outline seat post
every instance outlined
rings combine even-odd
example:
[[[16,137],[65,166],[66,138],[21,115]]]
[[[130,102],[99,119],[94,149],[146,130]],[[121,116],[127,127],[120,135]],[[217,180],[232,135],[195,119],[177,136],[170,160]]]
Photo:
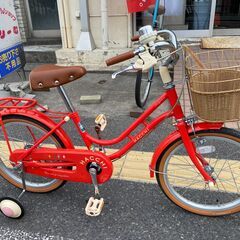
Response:
[[[57,86],[58,91],[62,98],[68,110],[69,111],[71,112],[75,112],[75,110],[65,90],[63,86],[59,86],[58,88]]]

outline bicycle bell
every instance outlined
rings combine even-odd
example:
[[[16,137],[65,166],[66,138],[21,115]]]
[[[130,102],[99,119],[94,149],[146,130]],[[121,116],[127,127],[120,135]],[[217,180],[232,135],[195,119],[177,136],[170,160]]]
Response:
[[[142,27],[139,29],[139,36],[140,34],[139,40],[141,44],[149,44],[150,46],[153,45],[153,44],[156,39],[157,35],[157,31],[154,31],[151,25],[147,25]]]

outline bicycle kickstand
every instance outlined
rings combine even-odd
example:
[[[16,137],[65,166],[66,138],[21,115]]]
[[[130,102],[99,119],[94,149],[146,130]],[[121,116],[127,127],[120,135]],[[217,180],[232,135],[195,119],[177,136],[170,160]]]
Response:
[[[21,164],[22,170],[22,171],[21,175],[23,188],[22,191],[17,198],[19,201],[21,199],[26,191],[26,185],[25,172],[24,165],[25,164],[21,163],[22,165]]]
[[[86,215],[91,216],[96,216],[100,215],[104,205],[104,199],[100,197],[100,194],[97,181],[97,171],[98,165],[94,163],[92,163],[89,169],[89,173],[91,177],[93,185],[94,185],[95,196],[94,197],[90,197],[86,206],[85,211]]]

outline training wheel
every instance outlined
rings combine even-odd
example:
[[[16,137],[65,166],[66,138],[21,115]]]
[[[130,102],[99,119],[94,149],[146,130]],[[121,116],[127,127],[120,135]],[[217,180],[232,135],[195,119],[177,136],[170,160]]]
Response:
[[[85,210],[86,215],[91,216],[96,216],[100,215],[101,212],[104,205],[104,201],[103,198],[97,199],[93,197],[90,197],[89,199],[86,207]]]
[[[24,209],[21,203],[17,200],[13,198],[5,197],[0,199],[0,211],[7,217],[16,219],[21,218],[24,214]]]

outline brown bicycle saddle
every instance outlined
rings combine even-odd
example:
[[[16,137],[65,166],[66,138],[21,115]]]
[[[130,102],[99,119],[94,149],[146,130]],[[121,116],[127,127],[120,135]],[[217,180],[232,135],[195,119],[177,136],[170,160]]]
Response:
[[[58,66],[54,64],[46,64],[35,68],[32,70],[29,76],[29,80],[30,84],[32,90],[41,91],[47,90],[50,88],[57,87],[62,85],[73,81],[85,75],[86,74],[86,70],[84,67],[80,66]]]

